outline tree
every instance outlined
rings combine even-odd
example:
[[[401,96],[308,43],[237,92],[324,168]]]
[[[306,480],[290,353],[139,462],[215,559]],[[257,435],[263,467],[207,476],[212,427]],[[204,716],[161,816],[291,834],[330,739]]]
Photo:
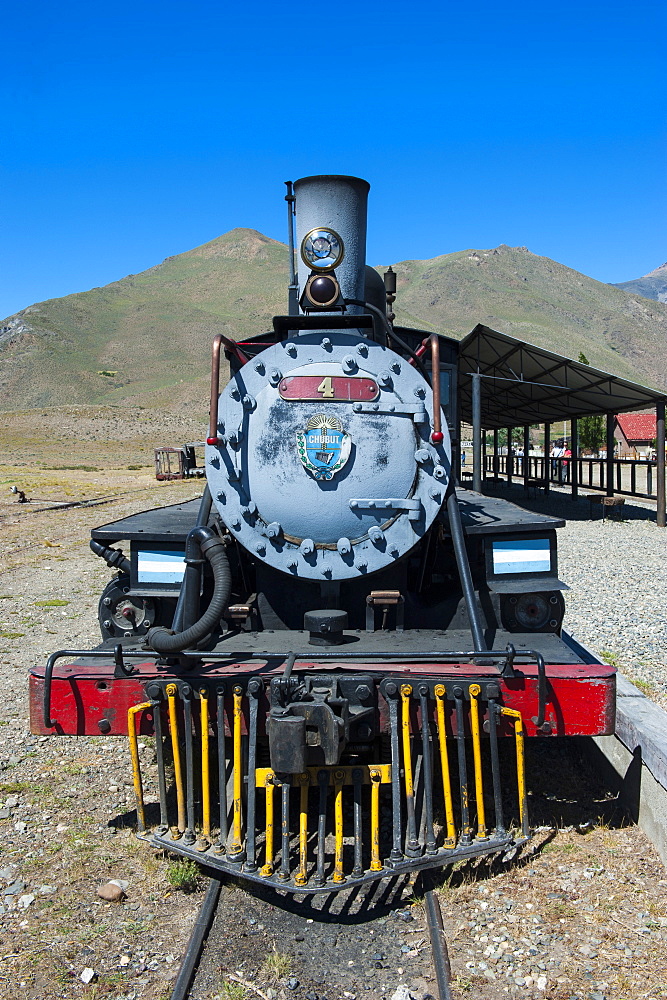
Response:
[[[498,430],[498,443],[499,447],[505,447],[507,443],[507,431],[504,427]],[[487,448],[492,448],[494,439],[493,433],[486,433],[486,442]]]
[[[580,448],[598,452],[606,437],[605,416],[600,414],[580,418],[578,425],[579,444]]]

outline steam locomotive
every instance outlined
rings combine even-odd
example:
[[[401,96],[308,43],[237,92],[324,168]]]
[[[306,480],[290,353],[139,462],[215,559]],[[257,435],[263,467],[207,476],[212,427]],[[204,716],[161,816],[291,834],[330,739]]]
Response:
[[[137,833],[152,844],[231,874],[301,893],[329,890],[516,847],[530,836],[524,764],[525,740],[613,732],[615,700],[614,670],[589,658],[562,631],[565,586],[558,578],[556,530],[563,522],[458,487],[455,471],[456,342],[394,323],[395,274],[389,269],[384,280],[365,263],[367,181],[347,176],[314,176],[287,185],[291,267],[288,315],[274,317],[272,330],[239,343],[219,335],[213,342],[210,423],[206,447],[206,488],[200,500],[137,514],[92,530],[91,547],[115,572],[98,605],[103,642],[92,650],[59,650],[29,676],[33,732],[77,735],[128,734],[137,804]],[[154,736],[157,768],[146,770],[138,752],[138,736]],[[231,365],[229,383],[219,392],[222,351]],[[115,544],[129,542],[129,557]]]

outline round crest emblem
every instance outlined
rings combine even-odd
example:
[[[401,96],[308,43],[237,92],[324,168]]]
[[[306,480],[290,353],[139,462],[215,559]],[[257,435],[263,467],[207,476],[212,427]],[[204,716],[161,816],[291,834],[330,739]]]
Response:
[[[305,432],[299,431],[296,435],[299,458],[306,469],[318,480],[330,480],[344,467],[350,455],[351,447],[351,438],[344,430],[342,423],[337,417],[318,414],[308,420]]]

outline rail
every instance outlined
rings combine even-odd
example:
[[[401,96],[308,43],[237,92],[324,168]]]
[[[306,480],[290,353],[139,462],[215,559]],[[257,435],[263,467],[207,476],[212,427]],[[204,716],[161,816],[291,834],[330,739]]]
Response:
[[[207,946],[209,934],[216,915],[222,884],[220,880],[214,877],[210,881],[202,904],[183,956],[177,977],[170,995],[170,1000],[188,1000],[204,951]],[[424,894],[424,909],[430,941],[432,965],[436,980],[439,1000],[452,1000],[451,983],[451,968],[441,909],[436,890],[429,873],[420,873],[421,883]],[[266,993],[254,986],[253,990],[259,997],[267,997]],[[279,906],[281,898],[277,897],[274,902]],[[243,982],[235,977],[231,977],[233,982]]]

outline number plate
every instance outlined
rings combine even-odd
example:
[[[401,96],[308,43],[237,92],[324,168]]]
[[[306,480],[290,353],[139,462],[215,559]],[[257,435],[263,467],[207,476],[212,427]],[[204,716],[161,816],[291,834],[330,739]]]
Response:
[[[378,399],[379,389],[377,384],[372,378],[360,377],[332,376],[294,376],[284,378],[279,384],[279,393],[282,398],[288,400],[310,400],[359,401],[366,402]]]

